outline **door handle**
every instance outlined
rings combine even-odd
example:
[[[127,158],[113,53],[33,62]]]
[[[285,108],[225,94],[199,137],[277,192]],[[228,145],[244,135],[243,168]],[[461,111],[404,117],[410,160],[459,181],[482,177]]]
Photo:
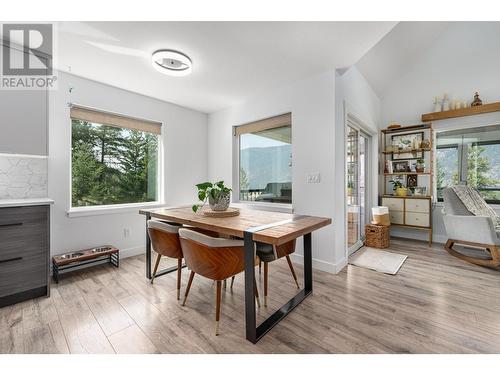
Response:
[[[21,257],[13,257],[15,258],[3,259],[5,260],[0,260],[0,263],[4,263],[20,260],[24,259]]]
[[[10,223],[4,224],[0,224],[0,227],[18,226],[22,225],[24,223],[20,222],[15,222],[17,223]]]

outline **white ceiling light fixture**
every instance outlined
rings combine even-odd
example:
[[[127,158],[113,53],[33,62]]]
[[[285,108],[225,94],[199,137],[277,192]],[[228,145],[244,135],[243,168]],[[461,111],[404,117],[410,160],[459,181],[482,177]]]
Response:
[[[152,64],[155,69],[161,73],[177,77],[189,75],[192,71],[192,62],[190,58],[186,55],[178,51],[172,50],[158,50],[153,53],[152,58]]]

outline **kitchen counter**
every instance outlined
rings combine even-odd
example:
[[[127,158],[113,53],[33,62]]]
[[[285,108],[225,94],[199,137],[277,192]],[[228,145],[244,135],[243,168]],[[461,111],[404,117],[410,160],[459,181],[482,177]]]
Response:
[[[24,199],[0,199],[0,208],[7,207],[35,206],[40,205],[52,204],[55,203],[53,202],[55,201],[49,198],[26,198]]]

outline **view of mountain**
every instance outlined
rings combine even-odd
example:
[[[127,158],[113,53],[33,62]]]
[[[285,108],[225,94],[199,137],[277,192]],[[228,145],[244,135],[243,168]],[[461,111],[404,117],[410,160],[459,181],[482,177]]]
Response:
[[[457,173],[458,163],[458,152],[456,148],[436,149],[437,162],[440,169],[444,172],[443,181],[443,185],[446,186],[453,184],[453,175]],[[480,156],[488,159],[490,168],[486,174],[488,178],[496,181],[496,186],[500,185],[500,145],[496,144],[490,145],[481,145],[484,149]]]
[[[292,169],[291,165],[292,161],[291,155],[292,151],[290,143],[286,145],[271,147],[251,147],[241,150],[240,161],[240,166],[246,175],[249,184],[248,189],[264,189],[269,182],[292,182]]]

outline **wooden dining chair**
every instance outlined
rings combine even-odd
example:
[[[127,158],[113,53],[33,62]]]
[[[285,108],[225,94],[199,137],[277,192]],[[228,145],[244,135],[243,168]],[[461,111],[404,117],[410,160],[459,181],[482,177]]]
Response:
[[[244,242],[239,240],[220,238],[215,238],[193,230],[180,228],[179,233],[180,241],[187,266],[191,271],[184,298],[183,305],[185,305],[195,274],[198,274],[212,280],[216,281],[216,323],[215,334],[219,335],[219,325],[221,305],[221,296],[222,282],[227,279],[235,275],[244,271]],[[260,303],[257,286],[254,279],[254,285],[257,303],[260,308]],[[257,257],[254,265],[258,264]]]
[[[286,259],[297,288],[300,288],[298,281],[297,276],[295,272],[294,267],[289,255],[295,251],[295,245],[297,241],[293,240],[279,246],[257,242],[256,243],[256,253],[258,257],[264,264],[264,306],[267,306],[268,287],[269,279],[269,263],[270,263],[285,256]]]
[[[167,257],[177,259],[177,299],[180,300],[181,275],[182,267],[183,253],[178,233],[180,228],[183,227],[179,224],[169,223],[157,220],[148,220],[147,224],[149,237],[150,237],[153,250],[157,253],[156,261],[154,267],[151,280],[153,284],[162,255]]]

